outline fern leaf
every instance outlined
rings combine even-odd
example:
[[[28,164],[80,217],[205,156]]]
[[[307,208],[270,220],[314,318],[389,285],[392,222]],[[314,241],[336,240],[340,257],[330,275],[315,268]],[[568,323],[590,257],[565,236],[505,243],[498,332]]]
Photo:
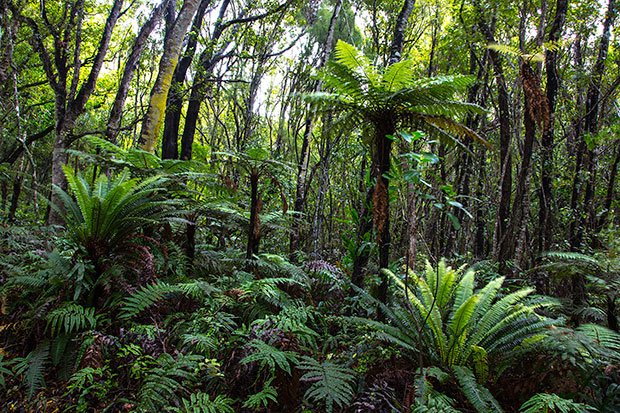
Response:
[[[335,404],[342,408],[350,403],[354,395],[353,386],[355,378],[353,371],[350,369],[336,364],[330,361],[325,361],[321,363],[309,357],[305,356],[298,367],[302,370],[306,372],[300,380],[312,383],[310,387],[305,393],[305,397],[312,401],[324,402],[326,407],[327,412],[331,413]]]
[[[489,413],[496,412],[500,413],[504,411],[499,404],[486,388],[477,383],[473,373],[468,368],[461,366],[455,366],[453,369],[456,377],[461,387],[461,389],[468,400],[476,410],[479,413]]]

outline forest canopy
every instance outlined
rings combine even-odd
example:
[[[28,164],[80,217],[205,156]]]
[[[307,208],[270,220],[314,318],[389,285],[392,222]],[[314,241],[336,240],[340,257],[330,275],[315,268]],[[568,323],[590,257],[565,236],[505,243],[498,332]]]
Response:
[[[0,0],[0,407],[9,412],[610,412],[620,410],[620,339],[617,308],[620,283],[620,203],[618,179],[620,156],[620,6],[616,0],[452,0]]]

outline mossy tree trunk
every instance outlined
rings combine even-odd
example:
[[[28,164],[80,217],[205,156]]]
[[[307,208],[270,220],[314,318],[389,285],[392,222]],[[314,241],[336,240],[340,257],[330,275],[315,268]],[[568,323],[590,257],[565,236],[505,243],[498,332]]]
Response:
[[[185,0],[181,9],[169,34],[166,38],[164,46],[164,50],[160,61],[158,74],[154,85],[152,89],[148,108],[142,126],[140,140],[140,144],[143,150],[150,152],[154,152],[159,132],[163,123],[166,107],[167,98],[172,82],[172,78],[180,56],[183,40],[190,23],[199,5],[200,0]]]

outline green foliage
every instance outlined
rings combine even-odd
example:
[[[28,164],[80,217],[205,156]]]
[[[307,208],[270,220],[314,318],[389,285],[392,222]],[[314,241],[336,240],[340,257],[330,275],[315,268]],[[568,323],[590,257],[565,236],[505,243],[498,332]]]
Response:
[[[458,413],[461,412],[454,407],[455,401],[447,396],[438,392],[433,392],[428,395],[423,404],[418,403],[412,408],[412,413]]]
[[[454,270],[441,261],[436,269],[427,263],[424,278],[411,273],[407,284],[387,270],[406,303],[393,309],[383,305],[381,309],[387,317],[389,324],[364,319],[358,320],[376,327],[379,337],[394,343],[413,354],[421,354],[432,364],[450,369],[456,366],[467,366],[473,368],[479,378],[484,379],[489,369],[488,363],[492,361],[496,371],[501,372],[502,368],[545,338],[548,327],[557,322],[537,314],[535,310],[553,305],[554,301],[543,298],[528,298],[533,289],[523,289],[515,291],[502,297],[499,293],[504,278],[495,279],[474,293],[474,273],[470,271]]]
[[[209,394],[200,392],[198,393],[194,393],[190,395],[189,399],[186,398],[182,399],[182,407],[172,410],[181,413],[234,413],[233,400],[223,395],[217,395],[215,398],[211,399]]]
[[[472,371],[466,367],[460,366],[454,366],[453,370],[454,374],[458,381],[461,389],[463,393],[478,413],[488,413],[495,412],[500,413],[504,411],[487,388],[478,383]]]
[[[244,403],[243,402],[243,407],[255,410],[268,407],[270,403],[277,403],[277,391],[271,384],[272,380],[270,378],[264,385],[261,391],[257,393],[250,395]]]
[[[62,215],[66,224],[68,236],[77,244],[83,247],[94,265],[101,265],[101,259],[115,253],[127,253],[126,247],[132,240],[132,236],[136,235],[144,226],[160,224],[165,220],[179,216],[178,201],[171,199],[165,199],[161,196],[168,183],[166,178],[158,176],[142,180],[130,179],[129,174],[126,170],[115,178],[109,178],[105,175],[100,175],[91,187],[84,177],[75,174],[69,166],[64,168],[70,191],[74,198],[60,188],[54,188],[62,205],[53,205]]]
[[[123,319],[130,319],[137,316],[146,309],[152,306],[170,294],[176,292],[180,292],[179,287],[162,282],[157,283],[144,286],[130,296],[125,299],[121,309],[120,317]]]
[[[555,394],[539,393],[532,397],[521,406],[520,412],[525,413],[578,413],[593,412],[597,410],[590,406],[581,403],[577,403],[570,399],[563,398]]]
[[[36,349],[31,352],[23,359],[18,361],[14,367],[15,376],[23,376],[24,383],[26,386],[28,397],[32,398],[37,391],[45,387],[45,379],[44,377],[45,369],[50,360],[50,347],[48,342],[42,342]]]
[[[185,384],[195,379],[195,374],[203,357],[195,355],[180,355],[175,359],[171,355],[164,353],[156,359],[151,360],[147,359],[144,367],[134,370],[142,379],[142,383],[138,392],[138,403],[141,411],[151,412],[154,411],[159,411],[168,406],[172,401],[177,399],[179,393],[187,389]]]
[[[271,375],[275,374],[276,368],[282,370],[291,375],[291,365],[294,365],[298,363],[298,358],[296,353],[291,351],[281,350],[260,340],[253,340],[248,343],[248,345],[251,349],[252,353],[242,359],[241,362],[245,364],[252,363],[257,363],[261,368],[268,367]]]
[[[69,395],[72,393],[77,394],[77,400],[72,407],[78,412],[87,412],[92,410],[92,406],[89,400],[92,399],[98,401],[105,400],[109,392],[114,386],[113,382],[114,376],[110,374],[107,367],[100,368],[86,367],[75,372],[71,377],[67,385],[67,390]]]
[[[310,101],[331,108],[337,107],[351,113],[353,122],[359,124],[369,122],[373,125],[389,116],[406,124],[413,129],[419,129],[450,142],[459,142],[456,138],[470,138],[488,145],[486,141],[475,132],[451,118],[466,114],[481,114],[486,112],[480,107],[470,103],[464,103],[451,100],[454,94],[467,88],[472,82],[472,78],[465,76],[440,76],[435,78],[417,79],[414,75],[414,66],[411,60],[403,60],[392,65],[380,72],[364,54],[353,46],[340,40],[335,47],[335,58],[321,74],[325,86],[334,91],[330,93],[321,92],[305,96]]]
[[[312,383],[305,394],[305,398],[311,401],[325,403],[326,412],[332,412],[335,404],[341,408],[349,404],[353,397],[354,391],[355,376],[353,371],[349,368],[339,365],[327,360],[321,363],[310,357],[304,356],[298,366],[299,370],[306,371],[300,380]]]
[[[6,360],[4,355],[0,354],[0,387],[4,388],[6,384],[6,377],[11,376],[12,376],[12,372],[10,368],[13,364],[13,360]]]
[[[96,324],[95,309],[91,307],[90,308],[86,308],[74,303],[66,303],[48,314],[47,318],[49,327],[52,335],[67,334],[72,334],[87,329],[91,329],[95,328]]]

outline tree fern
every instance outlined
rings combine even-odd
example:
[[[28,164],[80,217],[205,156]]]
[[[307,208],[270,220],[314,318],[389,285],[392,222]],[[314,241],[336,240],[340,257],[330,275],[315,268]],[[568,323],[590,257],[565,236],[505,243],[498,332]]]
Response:
[[[355,376],[353,371],[347,367],[341,366],[330,361],[325,361],[321,363],[309,357],[305,356],[297,367],[306,373],[300,379],[311,384],[305,395],[308,400],[312,401],[325,403],[326,412],[332,412],[335,404],[342,408],[350,403],[354,395],[354,391],[353,387],[355,380]]]
[[[450,100],[456,92],[462,91],[472,84],[473,79],[468,76],[441,76],[429,79],[416,79],[413,75],[413,61],[403,60],[388,67],[383,71],[378,70],[363,53],[351,45],[339,40],[335,49],[335,59],[331,61],[321,75],[325,85],[332,93],[322,92],[305,96],[310,102],[325,103],[327,108],[338,107],[350,112],[356,112],[370,124],[382,114],[390,113],[409,126],[423,130],[440,138],[455,141],[460,137],[465,137],[480,141],[488,145],[486,141],[473,131],[451,118],[471,113],[478,114],[485,112],[480,106]]]
[[[127,242],[146,225],[158,224],[167,219],[176,219],[181,213],[178,200],[164,199],[161,195],[170,181],[162,177],[154,177],[141,180],[130,178],[126,170],[113,179],[102,174],[97,178],[92,186],[80,175],[76,175],[70,167],[65,166],[64,170],[70,190],[70,194],[57,187],[53,188],[61,203],[53,206],[62,216],[66,224],[68,237],[86,250],[87,256],[100,272],[101,260],[113,253],[127,254]]]
[[[381,307],[390,323],[385,323],[362,319],[358,320],[376,327],[378,336],[402,347],[415,357],[421,353],[432,364],[449,369],[455,366],[469,366],[481,377],[488,375],[488,360],[493,360],[496,367],[506,364],[529,349],[535,348],[536,342],[542,339],[556,321],[536,314],[537,309],[553,305],[555,301],[543,298],[530,298],[532,289],[518,290],[500,298],[498,293],[504,278],[493,280],[478,291],[474,291],[474,273],[469,271],[463,274],[463,269],[454,270],[441,261],[436,269],[427,265],[424,276],[420,277],[413,273],[409,275],[411,283],[407,286],[399,277],[385,270],[394,281],[406,302],[395,308]]]

